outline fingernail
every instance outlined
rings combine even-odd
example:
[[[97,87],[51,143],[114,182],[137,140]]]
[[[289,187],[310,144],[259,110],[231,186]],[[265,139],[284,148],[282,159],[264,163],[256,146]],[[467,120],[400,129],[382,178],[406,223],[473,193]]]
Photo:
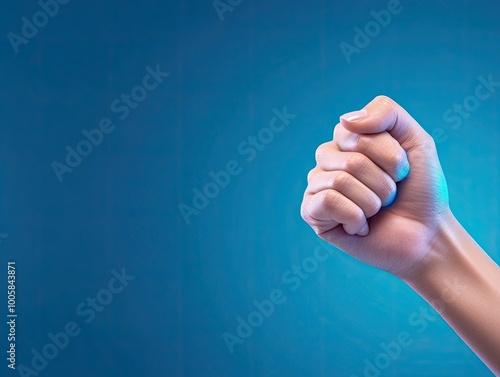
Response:
[[[367,110],[362,109],[362,110],[350,112],[343,115],[340,118],[350,122],[356,122],[361,120],[365,118],[368,114],[366,111]]]
[[[360,236],[366,236],[369,232],[369,228],[367,223],[366,223],[363,228],[359,231],[358,232],[357,234]]]

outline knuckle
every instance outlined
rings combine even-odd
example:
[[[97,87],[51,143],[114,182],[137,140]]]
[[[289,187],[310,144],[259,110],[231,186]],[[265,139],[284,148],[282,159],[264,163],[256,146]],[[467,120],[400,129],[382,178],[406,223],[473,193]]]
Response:
[[[339,196],[333,191],[329,190],[327,191],[323,191],[319,193],[318,194],[318,205],[322,207],[333,208],[335,208],[338,204],[339,200]]]
[[[307,175],[307,180],[308,184],[310,184],[312,179],[313,179],[313,178],[317,173],[317,172],[316,168],[314,168],[310,170]]]
[[[389,155],[388,160],[388,161],[390,165],[394,172],[400,171],[398,170],[405,165],[407,160],[406,155],[403,151],[395,151]]]
[[[416,146],[427,153],[437,153],[437,148],[436,143],[433,137],[426,132],[422,132],[422,134],[418,136],[415,141]]]
[[[316,149],[315,156],[316,161],[318,164],[323,161],[325,160],[325,158],[329,151],[329,143],[323,143]]]
[[[424,150],[436,150],[436,142],[434,138],[415,121],[413,119],[412,124],[413,128],[419,129],[419,132],[412,136],[411,141],[417,147]]]
[[[341,123],[339,123],[334,127],[333,134],[333,139],[335,140],[339,140],[337,139],[341,138],[345,131],[345,130]]]
[[[336,191],[332,190],[327,190],[314,195],[316,196],[314,205],[312,206],[322,213],[329,213],[333,215],[339,211],[345,203],[343,203],[342,199],[342,195]]]
[[[371,140],[364,135],[350,132],[346,131],[346,133],[340,137],[336,139],[338,145],[342,151],[349,152],[362,152],[369,149],[371,145]]]
[[[371,139],[370,139],[363,135],[357,134],[353,134],[352,137],[352,144],[353,148],[357,151],[363,151],[368,149],[371,145]]]
[[[434,150],[436,150],[436,143],[434,139],[431,135],[426,132],[424,132],[421,140],[425,149]]]
[[[376,107],[383,113],[387,115],[391,114],[394,116],[396,116],[398,106],[395,101],[394,101],[390,98],[389,97],[384,95],[379,95],[381,96],[377,96],[374,102]]]
[[[362,135],[354,133],[349,133],[349,135],[342,140],[341,141],[341,145],[342,149],[346,151],[359,152],[363,150],[366,146],[366,140],[363,139],[365,139]]]
[[[375,100],[379,106],[386,108],[389,108],[393,106],[394,102],[391,98],[385,95],[379,95],[375,97]]]
[[[300,212],[302,218],[306,223],[312,227],[316,225],[316,221],[313,215],[314,209],[313,203],[311,199],[313,198],[309,197],[308,197],[303,199],[303,201],[301,205]]]
[[[347,130],[343,125],[339,123],[334,129],[333,140],[336,142],[345,143],[345,140],[351,137],[352,133]]]
[[[348,158],[345,164],[345,170],[353,175],[365,172],[368,168],[369,164],[367,157],[363,155],[359,154],[354,154]]]
[[[341,191],[345,190],[349,185],[351,182],[351,175],[348,173],[343,171],[339,171],[334,175],[333,175],[331,183],[331,187],[336,190]]]
[[[300,212],[302,218],[306,223],[310,224],[311,220],[311,218],[309,212],[307,208],[306,200],[304,199],[301,205]]]
[[[384,95],[378,95],[374,98],[377,100],[382,101],[387,101],[391,99],[388,96]]]

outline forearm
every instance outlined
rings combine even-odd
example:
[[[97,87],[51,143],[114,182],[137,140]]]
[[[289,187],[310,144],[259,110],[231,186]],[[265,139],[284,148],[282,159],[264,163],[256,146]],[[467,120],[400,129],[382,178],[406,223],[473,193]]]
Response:
[[[431,250],[423,262],[418,266],[418,270],[413,276],[402,279],[408,284],[437,310],[446,321],[456,332],[496,375],[500,375],[500,269],[480,247],[450,213],[446,226],[439,230]]]

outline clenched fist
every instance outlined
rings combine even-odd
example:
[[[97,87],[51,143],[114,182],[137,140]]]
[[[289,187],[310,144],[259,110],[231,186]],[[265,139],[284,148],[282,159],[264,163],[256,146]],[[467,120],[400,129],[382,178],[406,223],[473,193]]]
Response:
[[[333,140],[323,144],[316,151],[317,166],[310,171],[301,209],[301,215],[320,237],[361,261],[403,277],[413,274],[431,248],[437,232],[452,216],[449,208],[447,186],[437,155],[433,139],[406,111],[390,98],[379,95],[362,110],[343,115],[335,128]]]
[[[320,237],[361,261],[390,272],[401,278],[435,308],[457,333],[496,375],[500,376],[500,327],[497,322],[500,315],[500,268],[481,248],[454,217],[449,207],[447,187],[433,140],[403,108],[387,97],[377,97],[362,110],[343,115],[335,129],[333,140],[320,146],[316,154],[317,166],[309,173],[308,182],[301,209],[302,216]]]

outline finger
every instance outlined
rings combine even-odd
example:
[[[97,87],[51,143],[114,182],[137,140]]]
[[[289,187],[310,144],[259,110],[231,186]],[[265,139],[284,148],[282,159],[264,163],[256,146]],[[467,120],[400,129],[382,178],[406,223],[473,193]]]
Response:
[[[338,147],[332,141],[321,145],[316,152],[317,168],[312,170],[310,174],[310,178],[322,170],[327,171],[344,171],[350,174],[360,181],[378,196],[381,200],[383,205],[388,205],[394,200],[397,188],[393,179],[384,171],[366,156],[357,152],[340,152]]]
[[[319,234],[326,232],[341,224],[347,233],[353,235],[357,234],[364,235],[368,234],[368,226],[366,218],[362,209],[349,199],[340,193],[334,190],[325,190],[313,195],[306,195],[302,204],[301,213],[304,220]]]
[[[358,134],[348,131],[342,124],[338,124],[335,128],[334,133],[334,139],[340,150],[347,152],[358,152],[365,155],[391,176],[394,181],[398,182],[405,178],[408,174],[410,167],[406,153],[397,140],[395,139],[386,131],[376,134]]]
[[[354,133],[363,134],[369,134],[378,133],[386,131],[390,133],[392,137],[396,139],[403,148],[407,151],[419,146],[424,141],[432,139],[419,124],[399,105],[391,99],[385,96],[378,96],[361,110],[345,114],[340,117],[341,124],[348,130]]]
[[[361,208],[366,218],[369,218],[378,213],[382,205],[382,201],[377,195],[361,182],[350,174],[344,171],[322,171],[312,177],[308,185],[306,192],[314,195],[319,192],[325,190],[334,190],[340,193],[349,199],[359,207]]]

